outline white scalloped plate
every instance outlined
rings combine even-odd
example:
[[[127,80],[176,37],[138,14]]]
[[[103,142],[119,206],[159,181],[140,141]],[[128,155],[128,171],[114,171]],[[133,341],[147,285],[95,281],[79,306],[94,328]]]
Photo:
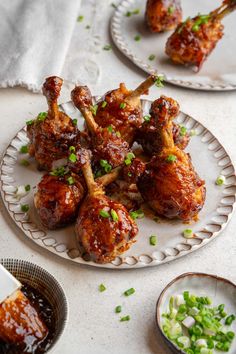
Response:
[[[123,0],[116,10],[111,21],[111,35],[117,47],[134,63],[148,73],[152,73],[156,72],[161,73],[165,76],[166,81],[175,85],[193,89],[201,90],[224,91],[236,89],[236,63],[234,54],[236,51],[236,12],[231,14],[222,21],[225,26],[225,35],[219,42],[214,50],[203,65],[199,73],[194,73],[192,69],[171,63],[165,52],[165,44],[171,32],[159,34],[152,34],[145,25],[144,21],[144,17],[146,1],[142,0]],[[221,0],[211,1],[213,0],[182,0],[183,14],[183,18],[196,15],[198,12],[203,13],[207,13],[221,4]],[[140,14],[129,17],[125,16],[127,12],[138,8],[140,9]],[[141,40],[137,42],[134,38],[136,34],[141,34]],[[155,60],[149,62],[148,58],[152,54],[156,55]]]
[[[92,266],[119,269],[127,269],[158,265],[174,260],[190,253],[209,243],[222,231],[227,224],[233,212],[236,198],[236,180],[235,171],[230,158],[221,144],[206,128],[194,119],[181,112],[176,121],[191,129],[195,129],[197,134],[193,137],[187,149],[191,154],[194,165],[200,176],[205,179],[207,191],[205,205],[199,216],[199,221],[190,225],[195,234],[195,238],[187,240],[182,236],[182,232],[187,226],[180,221],[173,221],[161,220],[158,224],[150,216],[138,220],[139,232],[136,243],[129,250],[109,264],[101,265],[91,262],[87,262],[80,257],[77,249],[73,226],[54,231],[45,230],[41,225],[33,204],[33,192],[43,173],[37,170],[33,159],[19,153],[20,146],[27,144],[26,127],[22,128],[11,141],[3,157],[0,172],[2,198],[9,214],[25,235],[38,245],[59,256],[77,263],[87,264]],[[71,102],[62,105],[62,109],[73,118],[78,118],[79,126],[82,130],[84,122],[82,118]],[[17,186],[31,184],[31,192],[19,202],[14,195]],[[216,177],[222,173],[226,178],[226,184],[220,187],[215,184]],[[158,246],[150,246],[149,241],[150,235],[158,235]],[[31,206],[29,212],[25,214],[21,212],[20,203],[27,203]],[[151,102],[147,100],[142,100],[144,114],[148,113]],[[26,167],[21,166],[18,161],[26,157],[30,162],[30,166]]]

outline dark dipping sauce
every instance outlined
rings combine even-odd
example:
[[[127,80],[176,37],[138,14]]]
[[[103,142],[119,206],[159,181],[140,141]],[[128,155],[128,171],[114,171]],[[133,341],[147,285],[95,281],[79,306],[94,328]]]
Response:
[[[55,321],[54,316],[53,309],[51,305],[43,295],[36,289],[28,285],[24,284],[21,290],[24,294],[29,300],[31,304],[37,311],[42,321],[44,322],[48,329],[48,335],[44,340],[33,345],[21,344],[20,345],[16,344],[12,344],[4,342],[0,339],[0,354],[21,354],[25,353],[30,354],[42,354],[47,352],[52,343],[54,337],[55,329]]]

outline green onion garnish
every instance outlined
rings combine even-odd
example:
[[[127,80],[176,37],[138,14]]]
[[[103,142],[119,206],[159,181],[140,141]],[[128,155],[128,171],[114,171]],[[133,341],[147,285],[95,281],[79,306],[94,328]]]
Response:
[[[29,126],[33,124],[34,122],[34,120],[28,120],[30,121],[26,121],[26,125]]]
[[[76,127],[77,124],[78,119],[77,121],[77,119],[73,119],[72,122]]]
[[[113,129],[111,125],[107,127],[108,132],[112,133],[113,131]]]
[[[98,105],[93,105],[95,106],[90,106],[90,109],[93,115],[96,116],[97,111],[98,107]]]
[[[157,76],[155,80],[155,86],[159,88],[160,88],[164,87],[164,83],[163,85],[164,80],[164,76]]]
[[[125,102],[121,102],[119,107],[121,108],[119,109],[124,109],[126,107],[126,103]]]
[[[72,152],[69,156],[69,161],[73,163],[75,163],[77,160],[77,156],[73,153]]]
[[[47,116],[47,112],[40,112],[37,117],[37,121],[41,122],[45,120]]]
[[[101,159],[100,162],[100,166],[103,167],[104,171],[107,173],[108,173],[112,170],[112,166],[109,164],[107,160],[105,160]]]
[[[55,176],[59,176],[59,177],[63,176],[67,173],[65,168],[66,167],[63,166],[59,167],[55,169],[50,172],[50,175]]]
[[[116,313],[120,313],[122,310],[122,308],[119,304],[117,307],[116,305],[115,311]]]
[[[140,35],[136,35],[134,38],[135,41],[140,41],[141,40],[141,36]]]
[[[132,163],[132,159],[136,158],[135,157],[134,153],[130,152],[126,155],[126,160],[125,158],[124,162],[126,165],[130,165]]]
[[[133,14],[129,11],[127,11],[125,15],[127,17],[129,17]]]
[[[77,22],[82,22],[84,20],[84,16],[82,15],[81,15],[77,17]]]
[[[132,173],[130,172],[127,173],[128,177],[132,177]]]
[[[174,11],[174,6],[170,6],[169,8],[168,6],[168,14],[172,14]]]
[[[117,130],[116,135],[117,137],[121,137],[121,133],[118,131]]]
[[[74,146],[70,146],[69,149],[70,152],[75,152],[76,150]]]
[[[135,289],[133,288],[129,288],[131,289],[126,290],[124,293],[125,296],[129,296],[135,293]]]
[[[113,209],[112,208],[110,214],[111,212],[111,216],[114,222],[117,222],[119,219],[117,214],[115,210]]]
[[[28,145],[23,145],[25,146],[21,146],[20,150],[20,154],[21,153],[25,154],[28,153]]]
[[[192,229],[185,229],[183,232],[183,236],[187,239],[193,238],[194,234]]]
[[[215,180],[216,185],[220,186],[225,184],[226,179],[225,176],[221,175],[219,175],[216,180],[216,182]]]
[[[155,59],[155,55],[153,54],[151,54],[148,58],[148,60],[153,61]]]
[[[117,9],[117,5],[113,3],[111,3],[111,6],[116,9]]]
[[[101,108],[105,108],[107,106],[107,102],[105,101],[103,101],[101,106],[103,107]]]
[[[151,116],[149,113],[147,116],[146,114],[143,118],[145,122],[149,122],[151,118]]]
[[[131,218],[135,220],[135,219],[139,218],[143,218],[144,217],[144,213],[140,208],[139,210],[133,211],[130,212],[130,214]]]
[[[175,162],[177,159],[178,158],[174,155],[170,154],[166,159],[166,162],[171,163]]]
[[[140,9],[138,8],[134,10],[133,9],[132,14],[136,15],[140,13]]]
[[[25,186],[25,190],[26,192],[30,191],[31,187],[29,184]]]
[[[69,185],[73,185],[75,182],[73,177],[71,176],[67,178],[67,181]]]
[[[104,284],[100,284],[99,286],[99,290],[100,292],[104,292],[106,289],[105,285]]]
[[[25,166],[25,167],[30,165],[30,162],[29,161],[25,159],[21,159],[20,161],[20,165]]]
[[[185,136],[187,132],[187,128],[183,126],[180,126],[180,134],[181,136]]]
[[[21,207],[21,211],[26,213],[27,212],[29,211],[29,205],[27,204],[22,204]]]
[[[229,326],[230,326],[235,319],[236,319],[235,315],[231,315],[227,317],[225,321],[225,324]]]
[[[149,240],[150,244],[150,245],[155,246],[156,246],[157,242],[157,236],[154,235],[150,236]]]
[[[104,46],[103,49],[104,50],[108,51],[112,49],[112,46],[108,44]]]
[[[126,316],[125,316],[121,318],[120,319],[121,322],[128,321],[130,320],[130,316],[128,315]]]
[[[100,209],[99,215],[104,218],[109,218],[110,216],[109,212],[103,209],[101,211]]]

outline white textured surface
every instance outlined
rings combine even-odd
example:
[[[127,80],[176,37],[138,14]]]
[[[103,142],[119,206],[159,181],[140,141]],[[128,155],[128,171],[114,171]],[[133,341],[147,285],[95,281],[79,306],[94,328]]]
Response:
[[[227,228],[214,242],[194,253],[177,261],[165,264],[157,268],[143,269],[127,271],[114,271],[89,268],[66,262],[41,249],[25,238],[20,231],[12,222],[1,202],[0,235],[1,239],[0,256],[6,257],[20,258],[34,262],[44,267],[58,279],[64,288],[68,298],[70,310],[69,317],[69,323],[55,354],[171,354],[156,333],[155,320],[155,307],[157,298],[164,286],[176,276],[187,271],[198,271],[212,273],[225,277],[236,283],[236,243],[235,239],[236,217],[235,214]],[[153,98],[160,94],[170,95],[179,101],[182,110],[196,117],[216,135],[230,154],[236,164],[235,138],[236,134],[236,92],[218,93],[197,92],[184,89],[179,89],[169,85],[158,91],[152,89],[149,98]],[[42,96],[30,93],[23,89],[0,89],[1,120],[0,139],[1,155],[8,144],[10,140],[21,127],[25,121],[34,117],[38,112],[46,109],[46,103]],[[121,80],[126,82],[129,87],[135,87],[145,76],[141,71],[137,69],[117,51],[112,52],[100,50],[96,57],[96,62],[99,63],[101,74],[99,81],[90,87],[94,89],[94,94],[100,94],[107,90],[117,86]],[[115,306],[120,304],[123,308],[123,315],[129,314],[132,319],[128,322],[119,322],[119,315],[114,313]],[[121,296],[123,291],[130,287],[134,287],[137,293],[127,298]],[[97,286],[103,282],[107,287],[107,291],[99,294]],[[70,97],[68,92],[62,96],[62,101],[67,101]],[[107,22],[102,23],[105,34],[107,31]],[[110,40],[104,35],[103,40],[105,44]],[[105,14],[101,10],[101,17]],[[83,25],[87,24],[85,19]]]

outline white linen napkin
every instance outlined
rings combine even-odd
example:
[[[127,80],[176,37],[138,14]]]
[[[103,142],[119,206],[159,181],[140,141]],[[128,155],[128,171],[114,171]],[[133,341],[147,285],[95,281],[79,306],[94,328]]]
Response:
[[[26,87],[31,90],[36,91],[40,90],[44,78],[50,75],[60,75],[70,43],[71,38],[78,14],[80,4],[80,0],[2,0],[0,3],[0,87],[14,86],[19,85]]]

